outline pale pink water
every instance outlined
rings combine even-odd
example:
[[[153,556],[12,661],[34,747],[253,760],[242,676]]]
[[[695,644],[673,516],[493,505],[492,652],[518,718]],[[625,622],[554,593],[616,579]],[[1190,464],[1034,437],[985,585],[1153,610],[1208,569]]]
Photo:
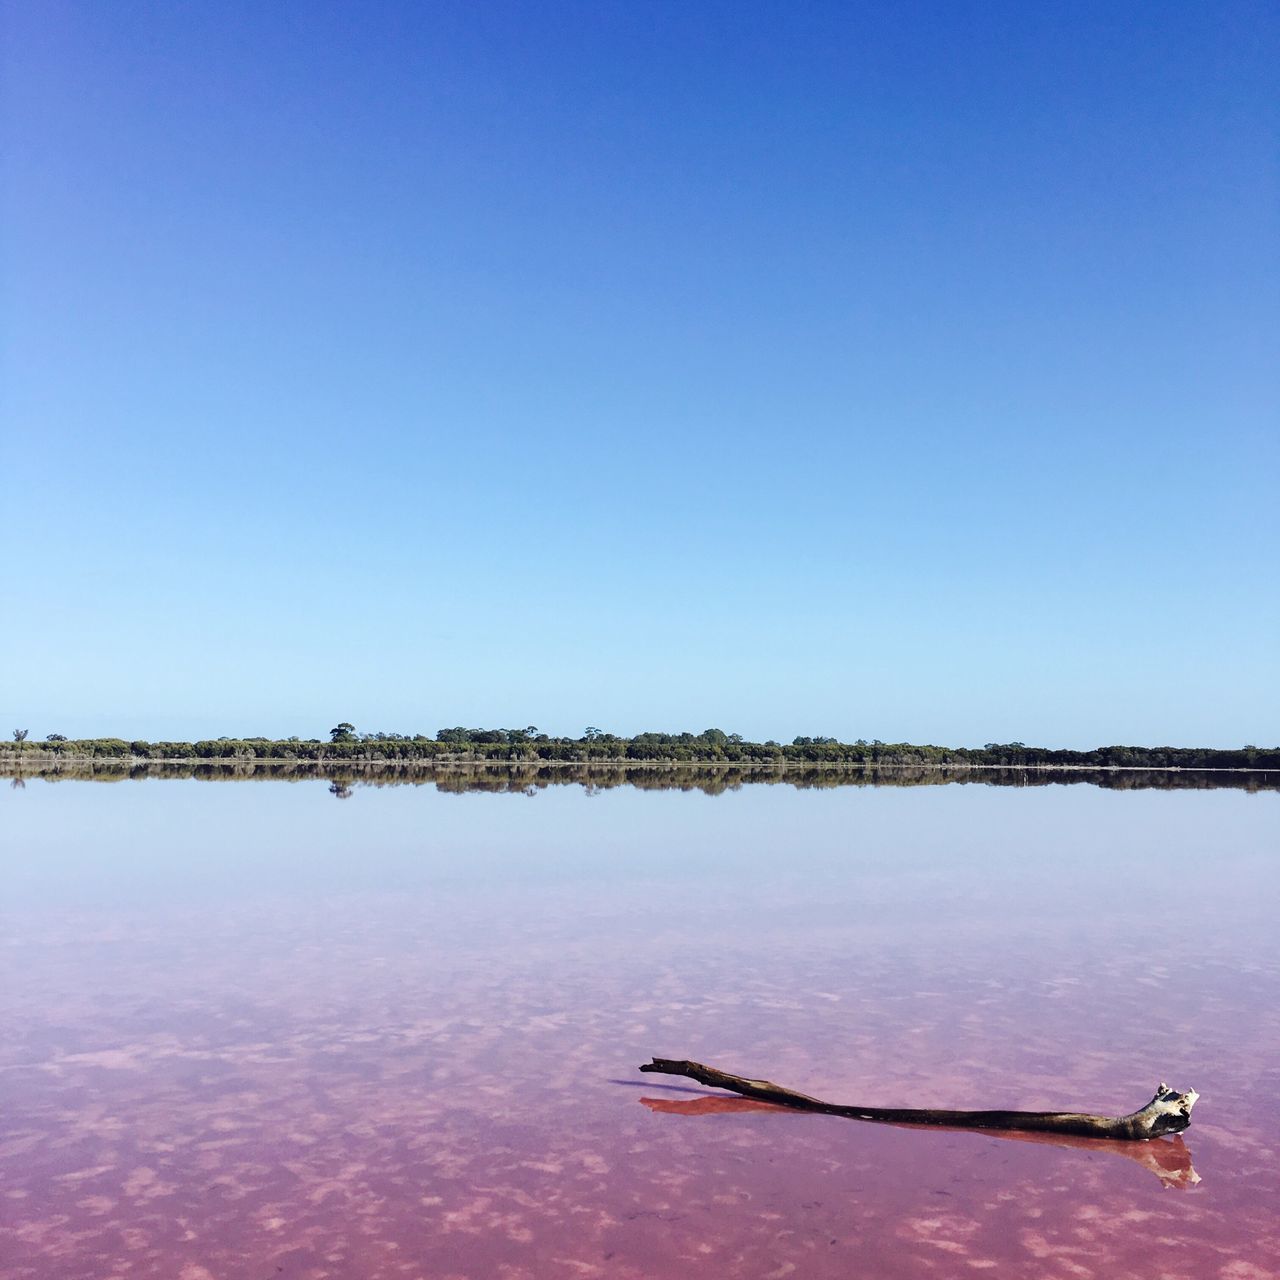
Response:
[[[364,790],[335,802],[320,783],[35,783],[3,797],[5,970],[0,1082],[0,1277],[94,1277],[722,1277],[1262,1277],[1280,1274],[1280,959],[1275,795],[944,788],[796,793],[765,787],[719,796],[556,789],[534,798]],[[1133,1110],[1162,1079],[1203,1093],[1184,1143],[1058,1146],[975,1134],[910,1131],[754,1108],[634,1069],[652,1054],[700,1059],[837,1100],[888,1105]]]

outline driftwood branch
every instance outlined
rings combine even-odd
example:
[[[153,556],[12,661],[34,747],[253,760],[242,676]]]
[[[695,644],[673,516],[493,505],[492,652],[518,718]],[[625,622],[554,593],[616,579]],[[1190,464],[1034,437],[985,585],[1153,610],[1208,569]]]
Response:
[[[1195,1187],[1201,1180],[1193,1165],[1192,1156],[1180,1134],[1151,1141],[1100,1142],[1095,1138],[1044,1132],[1022,1132],[1003,1130],[985,1130],[986,1135],[999,1140],[1045,1145],[1069,1151],[1106,1152],[1133,1162],[1156,1176],[1164,1187],[1183,1190]],[[752,1113],[782,1116],[794,1113],[794,1109],[777,1103],[757,1101],[746,1097],[709,1093],[682,1099],[642,1097],[638,1101],[652,1112],[668,1115],[695,1117]]]
[[[1162,1082],[1151,1101],[1134,1113],[1119,1118],[1072,1112],[1028,1112],[1001,1110],[977,1111],[871,1107],[829,1103],[766,1081],[740,1077],[697,1062],[656,1058],[638,1069],[645,1072],[687,1077],[707,1086],[724,1089],[751,1099],[806,1111],[882,1123],[1059,1134],[1124,1141],[1142,1141],[1183,1131],[1190,1125],[1190,1112],[1199,1095],[1192,1089],[1180,1094]]]

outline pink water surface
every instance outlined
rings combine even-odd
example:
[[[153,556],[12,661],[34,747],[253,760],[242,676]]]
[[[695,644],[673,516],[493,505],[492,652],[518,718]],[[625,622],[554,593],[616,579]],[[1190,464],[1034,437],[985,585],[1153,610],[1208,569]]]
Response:
[[[663,793],[444,796],[422,787],[334,800],[317,784],[38,784],[5,797],[5,1037],[0,1053],[0,1278],[18,1278],[623,1277],[1148,1277],[1241,1280],[1280,1274],[1280,950],[1275,938],[1277,797],[1236,793],[1106,794],[1085,787],[786,794],[763,788],[713,798]],[[651,1055],[695,1058],[840,1101],[885,1105],[1134,1110],[1162,1079],[1203,1094],[1185,1138],[1150,1144],[1066,1144],[876,1126],[761,1107],[635,1069]]]

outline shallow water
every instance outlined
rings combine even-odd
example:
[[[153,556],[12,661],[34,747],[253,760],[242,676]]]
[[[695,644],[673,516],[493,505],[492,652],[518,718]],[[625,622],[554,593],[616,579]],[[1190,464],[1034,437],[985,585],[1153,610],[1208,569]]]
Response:
[[[196,781],[30,783],[0,796],[5,954],[0,1062],[0,1277],[278,1277],[823,1276],[1258,1277],[1280,1274],[1280,951],[1274,919],[1280,881],[1275,792],[1101,790],[1090,786],[789,789],[750,786],[725,794],[550,787],[534,796],[365,788],[336,800],[323,780],[219,785]],[[1162,1080],[1203,1094],[1185,1138],[1137,1145],[1016,1141],[987,1134],[906,1130],[762,1108],[635,1069],[652,1055],[694,1058],[839,1101],[886,1105],[1135,1110]]]

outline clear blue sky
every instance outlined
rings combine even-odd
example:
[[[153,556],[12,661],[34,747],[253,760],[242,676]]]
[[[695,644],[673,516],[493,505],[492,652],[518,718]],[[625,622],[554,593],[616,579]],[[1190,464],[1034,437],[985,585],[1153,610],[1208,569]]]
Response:
[[[322,734],[340,718],[372,731],[534,723],[551,731],[723,728],[759,738],[813,734],[945,742],[1268,744],[1280,739],[1279,523],[1280,19],[1269,4],[784,3],[70,4],[54,0],[5,10],[1,508],[12,532],[0,606],[0,726],[79,735]]]

